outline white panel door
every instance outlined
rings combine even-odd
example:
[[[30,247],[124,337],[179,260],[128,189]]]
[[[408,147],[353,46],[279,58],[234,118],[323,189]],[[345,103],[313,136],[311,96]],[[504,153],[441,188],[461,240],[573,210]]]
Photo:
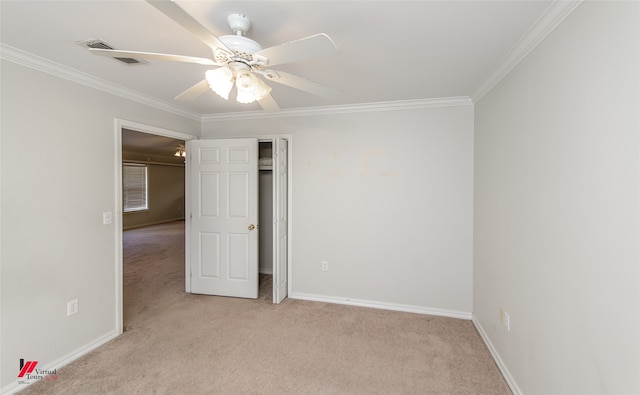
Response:
[[[190,206],[189,252],[190,256],[190,293],[251,298],[258,298],[258,144],[257,139],[230,139],[228,140],[194,140],[187,142],[189,172]]]
[[[287,140],[276,138],[273,142],[273,149],[274,155],[273,166],[274,194],[273,205],[274,220],[273,243],[273,303],[279,303],[287,296],[288,282],[287,264],[288,258],[288,189],[288,144]]]

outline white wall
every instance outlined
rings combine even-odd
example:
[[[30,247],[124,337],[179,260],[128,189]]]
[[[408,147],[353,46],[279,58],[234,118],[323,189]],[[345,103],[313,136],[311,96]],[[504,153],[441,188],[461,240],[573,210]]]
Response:
[[[472,208],[473,109],[470,103],[459,106],[331,115],[327,114],[269,118],[258,120],[208,120],[203,123],[202,138],[251,136],[270,134],[292,134],[292,150],[293,260],[292,280],[293,296],[325,300],[365,302],[380,306],[409,307],[414,310],[470,317],[472,302]],[[329,261],[329,271],[321,271],[321,260]]]
[[[1,77],[2,110],[1,125],[1,214],[1,269],[1,369],[0,388],[6,388],[17,380],[19,358],[39,361],[38,369],[67,357],[97,340],[116,333],[116,292],[115,277],[116,241],[114,225],[102,225],[102,212],[115,210],[115,144],[114,117],[193,134],[199,134],[200,123],[189,120],[11,63],[3,61]],[[75,298],[79,299],[79,314],[66,317],[66,302]]]
[[[474,242],[474,317],[484,331],[519,391],[526,394],[640,394],[640,255],[639,142],[640,86],[639,37],[640,3],[584,2],[543,42],[476,106],[475,139]],[[501,306],[511,315],[511,331],[507,332],[498,319]]]

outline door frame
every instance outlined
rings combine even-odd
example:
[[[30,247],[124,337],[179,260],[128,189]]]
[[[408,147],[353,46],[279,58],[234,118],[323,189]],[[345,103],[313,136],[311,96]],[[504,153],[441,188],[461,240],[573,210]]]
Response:
[[[293,221],[292,208],[292,191],[293,169],[292,163],[293,153],[293,136],[290,134],[271,134],[267,135],[250,135],[226,136],[199,138],[201,140],[211,140],[251,138],[257,139],[258,142],[273,142],[276,138],[287,139],[287,239],[287,298],[292,292],[292,248],[293,242],[292,225]],[[189,176],[189,166],[186,166],[185,199],[186,238],[185,259],[185,291],[190,293],[190,280],[191,262],[189,254],[190,233],[189,231],[191,223],[190,194],[189,190],[190,186],[188,182]],[[278,192],[274,188],[274,193]]]
[[[114,118],[114,137],[115,144],[114,148],[115,164],[114,174],[115,184],[115,198],[113,219],[115,238],[115,316],[116,330],[118,335],[122,334],[124,329],[123,314],[123,240],[122,217],[123,213],[122,204],[122,168],[123,164],[122,153],[122,129],[128,129],[139,132],[173,138],[187,141],[199,138],[193,135],[140,123],[123,119]],[[187,181],[186,166],[185,167],[185,200],[188,189],[186,182]]]

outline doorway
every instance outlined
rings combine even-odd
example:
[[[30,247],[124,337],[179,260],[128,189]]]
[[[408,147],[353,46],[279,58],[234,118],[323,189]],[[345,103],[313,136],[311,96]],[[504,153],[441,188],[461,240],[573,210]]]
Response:
[[[173,156],[180,144],[196,137],[183,133],[142,124],[125,120],[116,119],[114,131],[115,135],[115,213],[113,220],[115,229],[116,249],[116,329],[120,335],[124,329],[124,298],[123,285],[124,281],[123,260],[123,231],[125,224],[123,217],[123,165],[126,161],[135,162],[140,165],[157,166],[165,169],[170,169],[169,173],[182,172],[183,180],[185,176],[184,163],[174,166],[155,159],[160,156]],[[148,144],[147,155],[138,156],[123,152],[123,147],[126,140],[122,133],[128,133],[136,142],[128,141],[128,145],[135,144],[143,146]],[[164,222],[153,215],[139,215],[137,220],[127,222],[129,227],[136,227],[140,225],[149,225],[155,222]],[[184,218],[184,204],[172,203],[170,198],[166,206],[174,208],[176,213],[168,214]],[[175,158],[179,162],[185,162],[180,158]]]
[[[287,296],[291,287],[291,264],[292,260],[291,245],[291,202],[291,170],[289,165],[292,155],[292,137],[288,135],[260,136],[260,142],[272,142],[273,164],[280,169],[273,177],[273,191],[274,195],[273,206],[274,213],[278,213],[274,218],[273,224],[274,234],[285,237],[273,237],[273,303],[279,303]],[[115,281],[116,309],[116,330],[122,335],[123,327],[123,257],[122,248],[123,244],[122,199],[122,166],[123,162],[122,147],[122,130],[127,129],[152,135],[169,137],[175,139],[184,140],[187,144],[196,137],[188,134],[120,119],[115,119],[115,199],[115,208],[114,223],[116,246],[116,277]],[[189,274],[191,269],[188,252],[185,256],[185,291],[190,292]],[[189,187],[190,182],[186,181],[185,192],[188,206]],[[189,232],[187,231],[185,250],[188,248]],[[187,210],[186,221],[189,222],[189,215]],[[188,173],[184,178],[188,180]]]

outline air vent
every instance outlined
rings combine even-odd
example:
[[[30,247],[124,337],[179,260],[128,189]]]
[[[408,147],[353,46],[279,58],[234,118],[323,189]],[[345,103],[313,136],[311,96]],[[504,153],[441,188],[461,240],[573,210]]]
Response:
[[[104,42],[96,39],[97,40],[90,40],[79,42],[80,45],[90,48],[105,49],[111,49],[109,50],[116,49]],[[128,65],[145,64],[149,62],[147,62],[141,59],[116,57],[112,58]]]

